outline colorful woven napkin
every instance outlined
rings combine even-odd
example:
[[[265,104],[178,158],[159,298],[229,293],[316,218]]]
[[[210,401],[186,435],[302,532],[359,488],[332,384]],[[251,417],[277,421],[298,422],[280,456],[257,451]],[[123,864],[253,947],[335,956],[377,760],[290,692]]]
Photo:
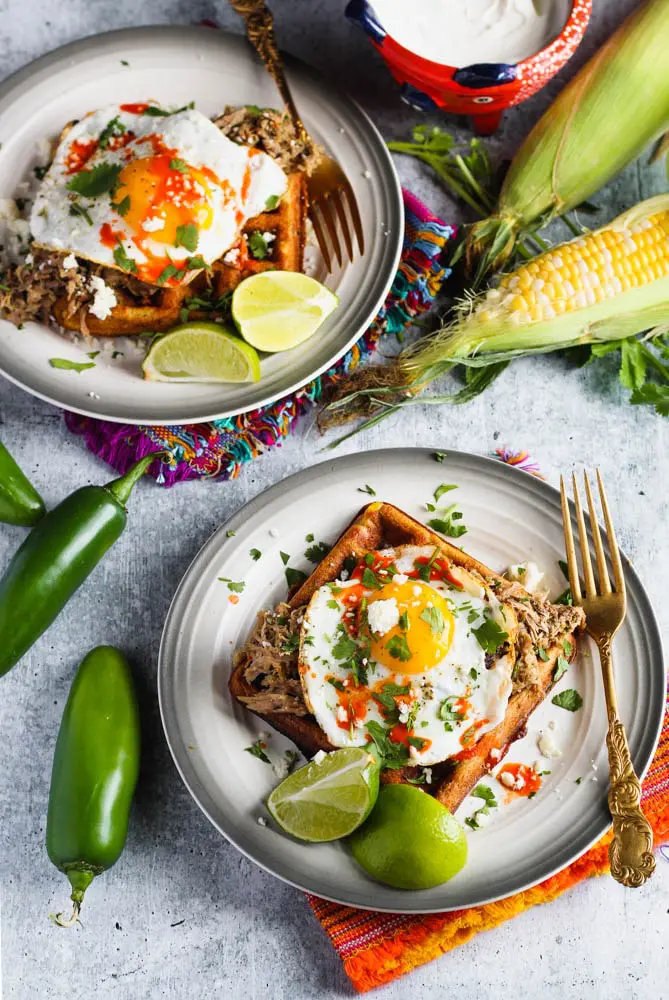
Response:
[[[570,866],[535,887],[494,903],[451,912],[426,915],[407,915],[375,912],[343,906],[309,895],[308,900],[341,959],[347,974],[358,991],[363,992],[386,983],[466,942],[479,932],[493,928],[537,904],[551,901],[582,880],[608,872],[608,848],[611,838],[610,833]],[[644,810],[653,828],[656,847],[669,841],[669,692],[668,688],[663,728],[657,750],[643,785],[642,801]],[[495,452],[500,460],[543,479],[539,467],[526,452],[515,452],[505,446]]]
[[[371,355],[382,336],[398,334],[431,306],[449,270],[441,261],[443,247],[456,235],[456,229],[434,216],[426,206],[408,191],[404,191],[405,233],[400,264],[394,282],[383,306],[372,325],[350,351],[329,370],[297,392],[271,405],[232,418],[201,424],[163,427],[122,425],[70,413],[64,415],[69,430],[83,436],[88,448],[122,473],[135,461],[153,451],[167,449],[173,458],[154,472],[158,482],[167,487],[194,478],[216,478],[225,480],[236,477],[244,464],[277,445],[290,433],[301,416],[313,408],[328,387]]]

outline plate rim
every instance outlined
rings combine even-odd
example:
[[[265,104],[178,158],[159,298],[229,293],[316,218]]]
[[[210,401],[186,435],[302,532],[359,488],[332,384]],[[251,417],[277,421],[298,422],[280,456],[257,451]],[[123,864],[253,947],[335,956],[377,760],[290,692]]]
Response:
[[[273,484],[242,505],[216,529],[198,550],[180,580],[167,613],[160,641],[156,682],[160,715],[166,742],[178,773],[191,797],[206,817],[222,836],[254,864],[274,877],[306,893],[328,901],[357,909],[400,914],[430,914],[452,912],[463,908],[462,904],[423,907],[395,905],[379,905],[372,902],[366,906],[335,895],[325,894],[273,870],[267,863],[260,861],[225,831],[192,789],[182,767],[168,728],[167,717],[167,677],[169,648],[174,642],[180,628],[179,622],[172,620],[201,561],[209,551],[218,551],[230,525],[255,513],[255,508],[261,508],[269,495],[279,497],[292,485],[306,485],[311,477],[323,472],[325,467],[358,462],[372,455],[376,458],[402,455],[415,460],[417,452],[425,457],[444,448],[440,445],[433,447],[402,447],[370,449],[320,461]],[[640,781],[645,778],[659,743],[667,703],[667,671],[661,631],[653,605],[642,581],[626,553],[621,550],[626,575],[634,581],[635,588],[646,606],[647,618],[644,622],[650,647],[656,654],[654,658],[662,665],[664,682],[660,687],[662,698],[649,705],[649,717],[654,723],[650,743],[646,738],[646,751],[642,761],[635,760]],[[491,469],[516,484],[530,480],[539,493],[559,503],[559,490],[544,480],[489,456],[447,448],[448,455],[486,470]],[[480,906],[499,901],[536,886],[572,864],[586,853],[611,827],[611,822],[595,822],[596,832],[569,857],[537,877],[518,885],[509,893],[494,894],[468,906]],[[370,893],[374,893],[374,883],[370,883]]]
[[[390,231],[398,234],[388,274],[381,291],[351,327],[354,332],[328,361],[316,367],[310,375],[256,401],[250,406],[226,408],[195,416],[191,414],[163,417],[159,419],[134,416],[114,416],[92,410],[83,405],[65,404],[48,393],[32,388],[18,376],[7,372],[0,356],[0,375],[29,394],[59,408],[79,415],[122,425],[160,427],[223,420],[271,405],[299,390],[324,373],[349,351],[369,327],[383,304],[397,273],[403,246],[405,216],[401,182],[389,150],[378,129],[362,106],[344,90],[335,88],[335,96],[350,105],[365,126],[376,147],[380,159],[384,161],[383,185],[398,223]],[[116,29],[91,34],[64,44],[30,61],[0,82],[0,104],[18,86],[24,86],[33,76],[65,58],[70,58],[94,44],[102,46],[111,42],[139,45],[145,36],[148,44],[161,36],[183,39],[185,34],[210,38],[214,34],[226,43],[244,47],[245,39],[242,34],[200,25],[166,25],[158,24]],[[328,78],[300,59],[282,51],[282,56],[288,69],[296,69],[303,75],[322,85],[328,85]]]

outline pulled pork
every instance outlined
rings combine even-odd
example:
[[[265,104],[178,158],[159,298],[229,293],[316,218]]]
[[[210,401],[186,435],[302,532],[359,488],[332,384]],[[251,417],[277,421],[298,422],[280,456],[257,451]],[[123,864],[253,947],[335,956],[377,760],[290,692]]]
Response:
[[[78,269],[67,269],[62,266],[66,254],[33,248],[31,263],[24,263],[10,267],[2,274],[0,286],[0,315],[19,327],[28,320],[36,320],[47,325],[54,326],[53,308],[57,299],[66,296],[68,300],[68,307],[72,312],[93,299],[87,288],[87,274]]]
[[[245,646],[235,652],[235,667],[241,662],[245,663],[244,680],[258,692],[251,696],[240,695],[239,700],[252,710],[260,714],[279,712],[303,716],[309,713],[303,697],[298,668],[298,656],[299,634],[305,608],[293,610],[286,604],[278,604],[275,611],[259,611],[255,627]]]
[[[285,172],[303,171],[310,174],[318,162],[321,154],[317,148],[310,149],[297,137],[289,114],[271,109],[263,109],[253,106],[238,108],[226,107],[224,113],[213,122],[231,140],[240,144],[254,147],[272,157]]]

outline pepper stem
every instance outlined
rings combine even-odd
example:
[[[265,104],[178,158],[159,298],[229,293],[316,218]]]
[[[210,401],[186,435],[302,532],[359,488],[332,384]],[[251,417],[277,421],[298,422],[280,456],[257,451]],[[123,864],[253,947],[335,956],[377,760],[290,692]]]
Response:
[[[72,886],[71,899],[73,903],[73,910],[70,919],[64,919],[62,913],[53,914],[49,914],[50,919],[58,926],[63,927],[69,927],[78,922],[81,906],[86,889],[95,876],[94,872],[88,869],[81,870],[73,868],[66,873]]]
[[[122,476],[107,484],[105,488],[112,494],[119,503],[125,506],[136,483],[144,474],[149,465],[156,459],[169,454],[165,451],[159,451],[150,454],[141,459],[136,463]]]
[[[79,919],[79,915],[81,907],[81,903],[75,901],[73,905],[73,909],[71,917],[67,920],[63,919],[63,914],[61,913],[54,914],[50,913],[49,916],[53,923],[60,927],[69,927],[74,925]]]

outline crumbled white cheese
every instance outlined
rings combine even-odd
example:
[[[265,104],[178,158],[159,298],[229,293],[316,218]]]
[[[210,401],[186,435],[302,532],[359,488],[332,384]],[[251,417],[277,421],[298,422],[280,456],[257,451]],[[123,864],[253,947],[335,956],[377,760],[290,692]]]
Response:
[[[142,229],[147,232],[154,232],[162,230],[165,228],[165,220],[157,216],[143,220],[142,225]]]
[[[409,718],[411,711],[411,706],[407,703],[401,703],[399,706],[399,720],[401,724],[406,724]]]
[[[271,759],[271,765],[272,769],[278,780],[282,780],[289,775],[290,768],[285,756],[277,760]]]
[[[399,573],[393,576],[393,582],[399,585],[403,584],[407,582],[409,578],[405,574]]]
[[[539,736],[537,742],[538,749],[543,756],[547,758],[558,758],[562,756],[562,752],[556,744],[551,733],[547,731],[542,731]]]
[[[344,723],[348,722],[348,713],[346,709],[343,705],[340,705],[337,710],[336,716],[338,721]]]
[[[506,771],[500,775],[500,780],[502,784],[506,787],[511,789],[514,787],[515,781],[514,776],[510,772]]]
[[[263,239],[265,243],[269,245],[276,239],[276,235],[272,232],[266,231],[261,234]]]
[[[231,266],[235,266],[239,263],[240,255],[240,251],[239,247],[232,247],[223,257],[223,263]]]
[[[314,756],[311,760],[311,762],[317,765],[321,764],[324,759],[325,759],[327,755],[325,751],[319,750]]]
[[[525,787],[525,780],[522,775],[519,774],[515,780],[513,784],[513,789],[518,791]]]
[[[399,623],[400,614],[395,597],[388,599],[375,601],[369,604],[367,613],[368,617],[368,622],[370,630],[378,635],[383,636],[395,626]]]
[[[370,179],[372,175],[370,169],[366,169],[362,172],[362,176],[366,179]]]
[[[61,267],[66,270],[76,270],[78,266],[78,263],[74,254],[71,253],[65,257],[61,263]]]
[[[92,314],[102,321],[108,318],[117,302],[117,298],[112,288],[108,286],[100,276],[95,275],[91,277],[89,285],[90,290],[94,292],[94,298],[89,310]]]
[[[257,824],[263,827],[267,827],[267,822],[266,818],[262,816],[258,816],[257,819]]]
[[[278,538],[279,536],[279,531],[275,528],[270,528],[269,531],[269,535],[274,538]]]
[[[423,771],[424,776],[426,784],[432,784],[432,768],[426,767]]]
[[[420,586],[416,585],[413,588],[413,594],[416,598],[421,596],[421,590]]]
[[[492,748],[489,753],[490,760],[497,761],[501,758],[501,750],[496,748]]]
[[[342,569],[339,576],[340,581],[346,582],[349,578],[349,573],[346,569]]]
[[[505,572],[505,576],[512,581],[518,582],[530,593],[535,593],[544,577],[544,573],[540,571],[538,567],[534,562],[529,561],[524,563],[510,565]]]

